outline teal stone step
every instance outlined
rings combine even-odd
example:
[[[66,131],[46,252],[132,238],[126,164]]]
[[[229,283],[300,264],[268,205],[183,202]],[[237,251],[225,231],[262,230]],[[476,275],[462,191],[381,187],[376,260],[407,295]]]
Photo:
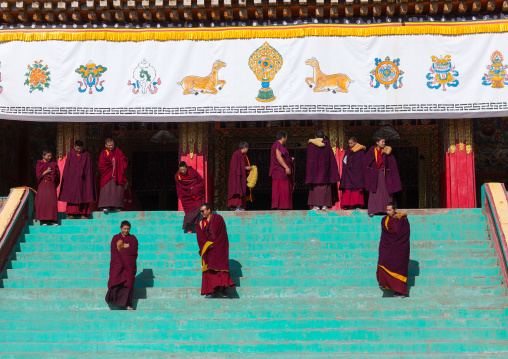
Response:
[[[305,258],[309,259],[318,258],[327,258],[332,259],[347,258],[360,259],[378,259],[378,250],[355,250],[341,251],[325,250],[307,249],[305,250],[278,250],[264,251],[260,250],[246,251],[230,251],[230,260],[257,259]],[[38,252],[18,252],[13,254],[12,259],[17,260],[32,260],[36,259],[45,260],[87,260],[110,259],[110,251],[95,252],[91,251],[67,252]],[[496,256],[496,251],[492,248],[485,249],[479,248],[462,249],[448,248],[440,249],[415,249],[411,251],[411,258],[440,258],[459,257],[465,260],[470,257]],[[185,259],[198,260],[200,258],[196,250],[191,251],[158,252],[139,251],[138,260],[187,260]]]
[[[368,266],[374,269],[377,265],[377,261],[367,261],[362,259],[337,258],[332,260],[329,258],[289,258],[285,259],[247,259],[240,262],[233,260],[230,261],[230,271],[237,268],[302,266],[306,267],[311,266],[336,267],[349,266]],[[7,268],[23,270],[23,269],[42,270],[67,270],[79,268],[94,268],[100,270],[109,270],[110,263],[109,259],[87,261],[79,260],[72,261],[60,260],[14,260],[8,263]],[[463,258],[453,257],[447,258],[419,258],[418,263],[412,260],[409,264],[409,271],[419,269],[423,272],[426,267],[441,267],[444,273],[453,268],[468,268],[456,265]],[[137,268],[164,269],[191,268],[200,268],[200,262],[195,260],[137,260]],[[468,265],[472,267],[483,266],[487,267],[494,266],[498,268],[498,258],[493,251],[490,256],[474,257],[468,257],[467,261]]]

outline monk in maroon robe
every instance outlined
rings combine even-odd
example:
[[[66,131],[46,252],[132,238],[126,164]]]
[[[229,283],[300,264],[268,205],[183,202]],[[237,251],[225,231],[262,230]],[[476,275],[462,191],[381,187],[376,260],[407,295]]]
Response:
[[[89,153],[84,148],[84,144],[81,140],[77,140],[73,149],[67,154],[60,190],[59,201],[67,202],[66,209],[66,213],[69,219],[73,219],[79,216],[82,219],[87,219],[91,212],[89,205],[92,202],[96,201],[96,190],[94,180],[93,162]]]
[[[316,134],[316,138],[309,140],[307,151],[306,183],[310,185],[308,200],[308,204],[314,210],[322,209],[327,210],[332,207],[337,200],[337,195],[332,192],[332,185],[337,183],[340,179],[337,162],[329,141],[324,140],[324,131],[318,130]]]
[[[271,149],[271,155],[269,175],[272,179],[272,209],[293,209],[292,196],[294,181],[294,159],[289,154],[288,150],[283,146],[287,141],[287,133],[280,131],[277,135],[277,139]]]
[[[41,225],[57,225],[58,217],[57,188],[60,182],[60,173],[59,168],[56,162],[52,161],[52,152],[49,150],[43,150],[42,155],[42,160],[37,161],[36,166],[36,175],[38,182],[38,190],[35,198],[36,220],[40,221]]]
[[[124,207],[124,191],[128,184],[126,176],[126,169],[128,164],[128,160],[123,154],[121,150],[115,147],[114,139],[108,138],[105,142],[105,149],[101,152],[99,160],[99,169],[101,178],[100,183],[101,188],[99,202],[98,206],[105,212],[112,210],[118,212]]]
[[[140,201],[139,200],[134,190],[128,185],[127,186],[126,190],[125,188],[124,197],[124,211],[140,211],[142,210]]]
[[[121,222],[121,233],[114,236],[111,242],[111,256],[108,286],[108,291],[105,298],[107,303],[113,303],[119,306],[126,307],[127,310],[133,310],[132,305],[132,300],[136,273],[137,269],[136,262],[138,255],[138,242],[136,237],[130,234],[131,224],[127,221]]]
[[[237,210],[244,210],[246,206],[247,196],[252,202],[252,197],[250,193],[250,188],[247,187],[247,178],[252,168],[248,159],[247,154],[250,145],[246,142],[241,142],[238,150],[234,152],[231,160],[228,183],[228,206]]]
[[[226,290],[227,287],[234,287],[235,285],[229,273],[229,244],[226,225],[222,216],[212,213],[210,204],[206,203],[201,206],[201,212],[203,216],[196,229],[198,246],[199,246],[199,255],[201,256],[202,272],[202,280],[201,295],[205,295],[205,298],[212,298],[215,293],[219,294],[223,297],[228,297]]]
[[[341,205],[342,209],[361,208],[364,206],[364,195],[365,181],[363,165],[363,160],[366,148],[358,143],[358,141],[355,137],[351,137],[348,141],[349,148],[345,152],[343,163],[342,173],[340,187],[342,193],[341,200]]]
[[[402,188],[396,160],[392,153],[392,148],[385,145],[385,139],[381,138],[375,138],[376,146],[371,147],[365,155],[363,161],[366,189],[369,193],[368,206],[368,214],[372,216],[377,213],[385,213],[386,207],[388,203],[393,201],[393,194],[403,189]]]
[[[177,195],[182,204],[185,214],[183,222],[183,229],[188,233],[193,233],[193,227],[198,223],[200,216],[200,208],[205,201],[205,182],[201,175],[193,168],[187,165],[187,163],[182,161],[179,165],[179,169],[175,176]]]
[[[377,271],[377,279],[380,286],[394,291],[396,297],[405,297],[408,293],[407,286],[408,268],[410,256],[410,226],[406,213],[396,213],[397,208],[395,203],[391,202],[387,206],[387,211],[388,215],[381,220],[381,229],[382,231],[379,248],[379,255]]]

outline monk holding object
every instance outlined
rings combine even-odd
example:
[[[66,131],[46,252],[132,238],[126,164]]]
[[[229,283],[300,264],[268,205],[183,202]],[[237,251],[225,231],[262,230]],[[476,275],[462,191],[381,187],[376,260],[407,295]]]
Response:
[[[128,160],[123,154],[121,150],[115,147],[114,139],[108,138],[105,141],[105,149],[101,152],[99,160],[99,168],[101,179],[100,183],[101,187],[99,203],[98,206],[106,213],[111,210],[119,213],[123,207],[124,209],[124,192],[128,185],[128,182],[126,176],[126,169],[128,164]]]
[[[109,276],[108,287],[108,291],[105,299],[107,303],[113,303],[119,306],[126,307],[127,310],[133,310],[132,305],[132,300],[136,273],[137,269],[136,262],[138,255],[138,242],[135,236],[130,235],[131,224],[127,221],[121,222],[121,233],[114,236],[111,242],[111,256]]]
[[[250,173],[253,168],[250,164],[247,154],[250,145],[246,142],[241,142],[239,145],[239,150],[234,152],[231,160],[230,167],[228,185],[228,206],[231,208],[235,208],[236,211],[241,211],[245,210],[247,200],[253,201],[251,189],[247,187],[247,179]]]
[[[57,197],[57,192],[56,190],[60,182],[60,173],[59,168],[56,162],[52,161],[52,152],[45,148],[42,152],[42,160],[37,161],[36,168],[36,175],[38,182],[38,190],[35,198],[36,220],[40,221],[41,225],[57,225],[58,218]]]
[[[404,298],[408,293],[407,286],[408,268],[410,256],[410,226],[406,213],[397,213],[397,207],[395,203],[391,202],[387,206],[387,211],[388,215],[383,217],[381,221],[381,228],[382,232],[380,241],[378,265],[376,274],[379,285],[384,288],[393,290],[395,293],[395,297]]]
[[[388,203],[393,201],[393,194],[403,189],[402,188],[396,160],[392,153],[392,148],[385,145],[385,139],[381,138],[375,138],[376,146],[372,146],[367,152],[363,161],[366,189],[369,193],[368,208],[368,212],[369,216],[379,213],[385,213],[386,207]]]
[[[235,285],[229,273],[229,244],[226,225],[222,216],[217,214],[212,213],[210,204],[205,203],[201,206],[200,210],[203,217],[196,228],[197,238],[202,267],[202,282],[201,295],[205,295],[205,298],[212,298],[216,293],[225,298],[229,296],[225,289],[228,287],[234,287]]]
[[[272,179],[272,209],[292,209],[292,196],[294,181],[294,158],[290,157],[288,151],[284,146],[287,141],[287,132],[280,131],[277,135],[276,140],[271,149],[271,155],[269,175]]]
[[[179,163],[179,169],[175,176],[177,195],[181,203],[185,213],[183,224],[183,229],[188,233],[193,233],[193,227],[199,222],[200,214],[200,208],[205,201],[205,185],[204,180],[200,174],[192,167],[188,166],[187,163],[183,161]]]
[[[329,141],[325,140],[323,131],[318,130],[314,139],[310,139],[308,144],[307,151],[306,183],[310,185],[308,200],[308,205],[312,206],[312,210],[327,210],[332,207],[337,198],[337,194],[332,192],[332,185],[337,183],[340,179],[337,162]]]
[[[341,200],[341,207],[344,209],[354,208],[359,209],[364,206],[364,196],[363,192],[365,187],[365,179],[363,165],[363,160],[366,148],[357,142],[359,141],[354,137],[349,137],[348,144],[349,148],[345,151],[340,187],[342,193]]]
[[[94,181],[93,164],[89,152],[85,150],[83,141],[76,140],[73,148],[67,155],[64,169],[62,177],[62,182],[60,190],[59,200],[63,202],[67,202],[66,209],[66,213],[69,219],[73,219],[79,216],[82,219],[87,219],[91,212],[89,207],[89,203],[96,201],[96,190]]]

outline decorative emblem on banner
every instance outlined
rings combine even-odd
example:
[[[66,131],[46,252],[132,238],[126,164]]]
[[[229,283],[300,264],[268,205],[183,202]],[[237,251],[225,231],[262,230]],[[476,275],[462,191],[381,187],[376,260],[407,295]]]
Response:
[[[148,63],[144,58],[133,71],[133,77],[135,82],[128,81],[128,86],[133,86],[132,92],[137,95],[141,89],[142,94],[150,93],[155,94],[158,90],[157,86],[162,84],[160,78],[156,78],[156,72],[155,68]]]
[[[77,81],[81,85],[78,89],[79,92],[83,93],[88,90],[91,95],[93,92],[93,87],[97,92],[101,92],[105,89],[102,85],[104,82],[104,80],[100,81],[100,77],[107,71],[107,68],[101,65],[96,65],[91,59],[86,65],[82,65],[74,71],[82,77],[84,81]]]
[[[431,80],[427,84],[428,88],[433,89],[439,89],[442,85],[443,91],[446,91],[446,86],[451,87],[456,87],[459,85],[459,81],[455,78],[460,74],[455,70],[455,66],[452,66],[451,61],[451,57],[452,56],[448,55],[443,58],[438,58],[432,55],[431,58],[433,63],[429,71],[431,72],[426,75],[427,80]]]
[[[370,86],[376,88],[383,84],[387,90],[391,86],[395,89],[402,88],[402,78],[401,76],[405,73],[399,69],[400,63],[400,59],[395,59],[391,62],[390,57],[387,56],[384,61],[379,58],[376,58],[375,61],[376,68],[370,72],[371,79]]]
[[[280,54],[266,42],[250,56],[248,64],[250,68],[254,73],[258,80],[263,83],[256,99],[261,102],[269,102],[275,100],[276,97],[274,96],[273,91],[270,87],[270,83],[283,65],[283,60]]]
[[[34,61],[34,65],[28,65],[28,72],[24,75],[26,76],[26,80],[24,84],[25,85],[29,86],[31,94],[34,90],[38,90],[43,92],[45,88],[49,88],[50,84],[51,78],[49,77],[50,73],[48,70],[48,66],[43,64],[43,60],[38,61]]]
[[[503,55],[499,51],[495,51],[491,56],[492,64],[485,67],[490,71],[482,77],[482,85],[489,86],[493,88],[502,88],[506,85],[508,85],[508,77],[506,71],[508,65],[503,65]]]
[[[225,86],[226,82],[223,80],[218,80],[218,72],[222,67],[226,67],[226,63],[218,60],[212,65],[212,70],[210,74],[206,77],[190,76],[185,77],[182,81],[177,83],[177,85],[181,85],[184,91],[183,92],[184,95],[188,94],[192,94],[197,95],[200,93],[209,94],[217,94],[217,87],[219,91]]]
[[[313,78],[306,78],[305,80],[307,84],[311,88],[315,85],[313,92],[325,92],[332,91],[334,94],[338,92],[348,93],[349,84],[355,82],[346,75],[344,74],[338,74],[326,75],[321,72],[318,60],[314,58],[312,58],[305,61],[305,64],[313,67]]]

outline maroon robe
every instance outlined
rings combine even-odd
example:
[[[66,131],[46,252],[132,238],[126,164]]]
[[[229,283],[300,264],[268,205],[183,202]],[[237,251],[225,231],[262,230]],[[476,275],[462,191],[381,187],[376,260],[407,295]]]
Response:
[[[217,214],[212,214],[209,222],[202,218],[196,229],[197,239],[199,250],[199,254],[202,259],[202,282],[201,295],[210,294],[219,290],[223,287],[234,287],[235,285],[230,276],[229,271],[229,244],[226,225],[222,216]]]
[[[35,198],[36,220],[41,221],[57,221],[58,217],[57,188],[60,182],[60,172],[57,163],[52,161],[48,162],[44,162],[43,160],[38,160],[36,166],[36,175],[38,182],[38,190]],[[43,173],[51,166],[52,171],[44,176]]]
[[[201,175],[193,168],[189,166],[188,169],[187,175],[183,175],[178,171],[175,175],[175,179],[178,199],[180,199],[185,214],[183,224],[184,229],[191,225],[197,224],[200,216],[200,208],[205,201],[205,182]]]
[[[363,191],[365,187],[365,181],[363,165],[363,160],[365,153],[365,147],[357,143],[352,149],[348,148],[345,152],[345,158],[341,177],[340,188],[342,192],[341,201],[341,208],[350,207],[360,207],[364,205],[364,198]]]
[[[240,149],[233,153],[231,162],[230,167],[228,183],[228,206],[235,208],[239,206],[245,208],[246,204],[247,184],[247,174],[244,154],[243,154]]]
[[[272,179],[272,202],[271,209],[292,209],[292,196],[294,181],[294,174],[295,170],[293,161],[289,154],[288,150],[277,141],[276,140],[271,149],[271,154],[269,175]],[[276,155],[276,150],[279,150],[284,161],[291,171],[291,175],[288,176],[283,166],[278,161]]]
[[[88,204],[97,200],[94,178],[93,164],[89,152],[85,151],[78,156],[73,148],[67,155],[60,190],[59,201],[67,202],[66,214],[78,214],[87,215],[91,213]]]
[[[383,149],[381,159],[378,158],[377,161],[382,161],[382,165],[384,168],[386,186],[389,194],[392,194],[402,190],[402,187],[398,170],[397,162],[391,151],[392,151],[391,147],[387,146]],[[378,184],[378,169],[381,168],[376,162],[375,145],[368,150],[363,159],[363,164],[365,180],[365,187],[368,192],[376,192]]]
[[[407,286],[408,268],[410,256],[410,226],[406,213],[400,213],[391,218],[385,215],[381,221],[381,237],[379,247],[379,255],[377,271],[377,278],[380,286],[390,289],[402,294],[408,295]]]
[[[337,162],[329,141],[318,138],[309,140],[307,150],[306,183],[310,185],[309,189],[308,206],[325,206],[331,208],[336,201],[338,201],[338,196],[333,196],[336,191],[332,191],[332,184],[336,184],[340,179]]]
[[[127,181],[126,174],[126,170],[128,163],[128,159],[123,154],[121,150],[115,147],[110,153],[106,148],[100,153],[99,164],[101,194],[99,201],[99,208],[110,207],[115,207],[124,208],[124,186]]]
[[[106,303],[114,302],[118,306],[131,306],[136,273],[137,269],[136,262],[138,255],[138,242],[135,236],[129,235],[125,237],[120,233],[113,237],[111,244],[111,256],[108,286],[108,291],[106,295]],[[124,248],[120,250],[117,249],[117,241],[122,240],[125,244],[129,244],[129,248]]]
[[[140,201],[139,200],[136,194],[133,189],[129,186],[128,186],[124,193],[124,211],[140,211],[142,210]]]

